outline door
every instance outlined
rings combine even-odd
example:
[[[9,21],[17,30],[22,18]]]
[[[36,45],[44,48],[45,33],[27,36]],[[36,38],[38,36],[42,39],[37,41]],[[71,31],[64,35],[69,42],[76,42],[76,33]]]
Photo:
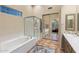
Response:
[[[40,19],[39,19],[36,17],[35,16],[33,20],[34,28],[34,36],[40,38]]]
[[[54,40],[58,40],[59,32],[59,13],[52,13],[54,14],[49,14],[43,15],[43,34],[44,36],[42,37],[47,38]]]
[[[50,38],[53,40],[57,41],[59,38],[59,14],[51,14],[50,17]]]
[[[27,17],[29,18],[25,18],[24,23],[24,31],[26,32],[24,32],[26,36],[34,36],[34,25],[33,27],[34,23],[33,25],[34,20],[33,22],[33,17]]]
[[[43,18],[43,38],[50,38],[50,22],[49,15],[44,15]]]
[[[24,20],[24,35],[34,37],[40,38],[40,19],[38,17],[30,16],[31,17],[26,17]]]

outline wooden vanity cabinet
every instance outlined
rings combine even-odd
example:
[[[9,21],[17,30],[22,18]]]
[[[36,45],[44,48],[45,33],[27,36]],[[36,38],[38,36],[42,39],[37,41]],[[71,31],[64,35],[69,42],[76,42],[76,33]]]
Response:
[[[71,53],[76,53],[72,47],[71,48]]]
[[[62,49],[64,53],[75,53],[75,52],[69,42],[65,39],[64,34],[62,37]]]

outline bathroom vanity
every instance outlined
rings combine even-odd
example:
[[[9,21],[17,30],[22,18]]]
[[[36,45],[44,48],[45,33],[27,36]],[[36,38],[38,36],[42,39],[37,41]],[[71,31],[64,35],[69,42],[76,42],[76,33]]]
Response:
[[[79,37],[75,34],[64,33],[62,37],[62,42],[61,46],[62,44],[62,49],[64,53],[79,53]]]

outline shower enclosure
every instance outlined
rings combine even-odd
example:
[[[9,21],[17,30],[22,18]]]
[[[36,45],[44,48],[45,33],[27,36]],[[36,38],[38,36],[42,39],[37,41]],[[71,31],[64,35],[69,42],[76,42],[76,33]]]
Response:
[[[42,23],[41,23],[41,19],[35,16],[29,16],[29,17],[26,17],[24,18],[24,35],[29,37],[30,36],[30,37],[36,37],[36,38],[40,38],[40,33],[42,29],[41,26]],[[40,23],[41,23],[41,24]]]

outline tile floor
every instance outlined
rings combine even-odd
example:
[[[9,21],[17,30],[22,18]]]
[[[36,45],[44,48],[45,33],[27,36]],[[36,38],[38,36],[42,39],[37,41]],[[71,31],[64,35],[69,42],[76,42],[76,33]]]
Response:
[[[46,38],[42,39],[41,39],[37,41],[36,46],[34,46],[30,52],[31,53],[58,53],[59,45],[58,41],[53,41],[49,39],[44,39]]]

